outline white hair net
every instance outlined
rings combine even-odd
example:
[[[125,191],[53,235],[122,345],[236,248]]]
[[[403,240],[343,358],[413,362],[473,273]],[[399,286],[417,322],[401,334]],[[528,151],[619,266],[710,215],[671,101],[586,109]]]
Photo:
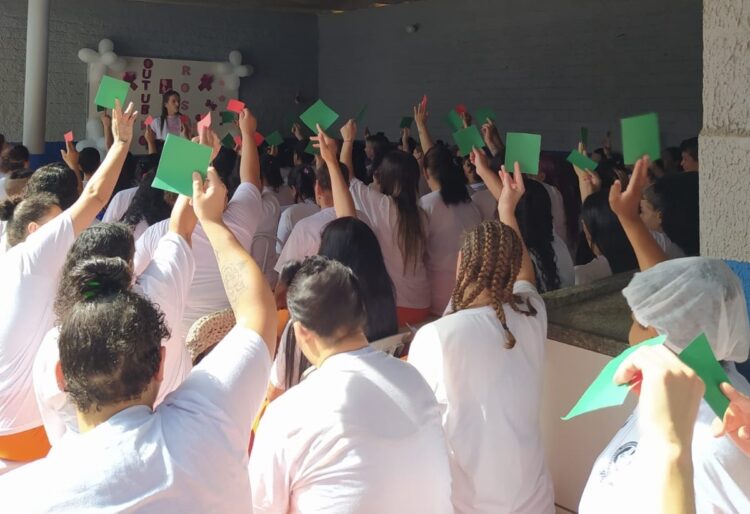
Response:
[[[750,326],[745,298],[741,284],[738,278],[722,260],[699,257],[690,257],[667,261],[643,272],[637,273],[623,292],[637,322],[655,329],[659,334],[667,336],[667,346],[678,353],[685,349],[700,333],[705,333],[717,360],[740,362],[747,360],[750,347]]]

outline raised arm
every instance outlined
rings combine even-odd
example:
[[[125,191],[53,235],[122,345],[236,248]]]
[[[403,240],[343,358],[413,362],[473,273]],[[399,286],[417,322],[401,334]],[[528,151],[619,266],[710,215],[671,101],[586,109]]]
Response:
[[[151,155],[158,153],[156,143],[156,135],[150,125],[148,125],[145,132],[144,137],[146,141],[148,154]]]
[[[97,215],[108,203],[118,179],[129,148],[133,133],[133,125],[137,115],[133,110],[132,101],[123,113],[118,100],[113,111],[113,118],[112,129],[114,137],[114,142],[103,162],[88,182],[81,195],[69,209],[75,235],[77,235],[89,226]]]
[[[516,207],[525,192],[525,188],[519,162],[514,163],[514,172],[512,177],[506,171],[503,165],[500,174],[502,182],[502,191],[500,195],[498,206],[499,220],[513,229],[519,237],[522,247],[522,259],[521,266],[516,281],[527,281],[533,284],[536,283],[534,268],[529,254],[525,244],[515,215]]]
[[[104,110],[101,119],[102,123],[106,149],[109,150],[112,146],[114,142],[114,136],[112,130],[112,118],[108,115],[106,110]]]
[[[255,331],[263,338],[271,356],[275,355],[277,323],[274,297],[263,274],[253,259],[237,240],[223,222],[223,213],[226,202],[227,190],[214,169],[210,168],[205,183],[197,172],[193,174],[193,203],[196,214],[207,236],[216,256],[224,287],[238,325]]]
[[[259,191],[262,189],[260,175],[260,165],[258,151],[254,137],[257,127],[257,120],[249,110],[246,108],[239,113],[239,124],[242,136],[242,146],[240,162],[240,176],[241,182],[248,182],[256,186]]]
[[[354,178],[353,149],[354,141],[356,137],[357,127],[355,120],[351,119],[340,129],[343,141],[340,156],[340,161],[347,166],[350,181]]]
[[[169,231],[180,235],[190,246],[192,234],[197,222],[197,218],[190,202],[190,198],[180,194],[172,210],[169,223]]]
[[[425,106],[424,108],[421,102],[418,105],[414,106],[413,113],[418,132],[421,147],[424,153],[426,154],[430,148],[434,147],[434,143],[428,131],[426,123],[427,122],[428,114]]]
[[[356,217],[356,212],[353,199],[344,179],[339,163],[336,157],[337,144],[335,140],[327,136],[318,124],[318,135],[311,138],[315,142],[314,147],[319,148],[321,156],[327,166],[330,177],[333,196],[334,206],[337,218],[346,217]],[[356,132],[356,126],[351,119],[346,125],[353,124]],[[350,177],[353,172],[350,170]]]
[[[82,188],[83,174],[79,162],[79,153],[75,147],[74,143],[71,141],[65,142],[66,148],[61,150],[61,156],[63,160],[68,166],[72,170],[74,171],[78,180],[79,188]]]
[[[489,166],[489,162],[486,155],[483,150],[473,147],[471,156],[473,165],[475,165],[477,172],[490,192],[496,200],[500,199],[503,186],[501,179],[498,173],[492,171]]]
[[[648,183],[647,172],[649,165],[648,156],[637,161],[627,189],[623,192],[620,180],[616,180],[609,191],[609,201],[611,209],[617,216],[632,246],[637,258],[640,270],[644,271],[667,259],[666,254],[653,237],[645,224],[640,217],[639,208],[643,190]]]
[[[583,202],[592,194],[600,190],[601,186],[601,180],[597,173],[591,170],[585,170],[573,165],[573,168],[576,174],[578,180],[581,202]],[[579,153],[586,155],[586,149],[582,142],[579,142],[578,149]]]

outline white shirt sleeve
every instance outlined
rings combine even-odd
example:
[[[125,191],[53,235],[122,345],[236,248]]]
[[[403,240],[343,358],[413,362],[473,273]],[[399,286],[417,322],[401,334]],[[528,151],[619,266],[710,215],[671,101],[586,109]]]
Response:
[[[351,180],[350,189],[356,208],[364,213],[373,225],[373,229],[377,225],[384,223],[389,223],[389,214],[392,200],[390,197],[368,187],[358,179],[355,178]]]
[[[261,221],[263,214],[262,200],[260,191],[252,184],[248,182],[245,182],[240,184],[228,204],[223,216],[224,222],[246,250],[249,250],[252,240]]]
[[[284,514],[288,512],[292,486],[290,472],[292,472],[287,461],[287,448],[286,433],[277,429],[278,420],[275,414],[278,402],[282,402],[284,398],[279,398],[268,406],[257,431],[248,467],[252,493],[253,513],[265,513]]]
[[[68,251],[75,240],[75,236],[72,219],[68,209],[61,214],[42,226],[40,229],[28,236],[24,242],[11,249],[6,255],[10,255],[16,252],[20,252],[21,273],[47,275],[59,273],[65,261]]]
[[[319,243],[310,238],[302,225],[298,223],[293,229],[282,250],[274,267],[274,270],[280,273],[286,264],[290,262],[303,259],[306,257],[317,254],[319,247]]]
[[[135,242],[134,270],[134,276],[140,276],[147,268],[153,257],[159,242],[164,235],[168,233],[169,220],[167,219],[153,225],[148,228]]]
[[[277,230],[277,239],[281,242],[277,244],[276,249],[277,253],[281,253],[284,245],[288,239],[293,229],[292,219],[291,215],[294,209],[290,208],[285,210],[281,213]]]
[[[408,360],[420,373],[433,391],[443,414],[447,403],[447,393],[445,389],[445,379],[443,375],[443,354],[439,332],[432,322],[420,328],[415,335],[409,349]]]

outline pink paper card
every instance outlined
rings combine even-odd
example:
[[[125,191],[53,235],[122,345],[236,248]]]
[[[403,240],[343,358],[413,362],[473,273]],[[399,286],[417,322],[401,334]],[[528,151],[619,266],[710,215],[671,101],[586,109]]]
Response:
[[[421,109],[423,112],[426,108],[428,99],[426,94],[424,94],[422,99],[421,102]]]
[[[146,126],[151,126],[152,122],[153,124],[154,118],[150,115],[148,115],[145,120],[144,122]]]
[[[264,136],[258,132],[256,131],[253,136],[256,146],[260,146],[265,140]]]
[[[236,146],[241,146],[242,142],[242,138],[241,135],[238,135],[234,136],[234,141]]]
[[[467,111],[467,109],[465,105],[463,104],[459,104],[455,107],[455,111],[459,114],[465,114]]]
[[[64,139],[66,143],[68,142],[72,142],[74,139],[74,135],[73,131],[69,131],[64,134]]]
[[[188,126],[189,124],[189,118],[185,115],[184,114],[180,116],[180,119],[183,125]]]
[[[198,122],[197,127],[200,129],[206,129],[210,127],[211,125],[211,113],[209,112]]]
[[[245,108],[245,104],[244,103],[240,101],[235,99],[231,99],[227,104],[227,110],[232,112],[239,113]]]

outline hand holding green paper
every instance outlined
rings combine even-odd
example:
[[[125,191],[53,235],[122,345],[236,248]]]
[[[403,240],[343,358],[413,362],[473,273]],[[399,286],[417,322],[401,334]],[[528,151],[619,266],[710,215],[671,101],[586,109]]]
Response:
[[[598,163],[594,161],[585,155],[575,150],[568,155],[566,160],[575,166],[582,170],[594,171],[598,167]]]
[[[318,100],[299,117],[313,133],[317,134],[317,125],[320,125],[325,132],[338,119],[339,115],[329,107],[321,100]]]
[[[169,134],[166,139],[152,187],[188,196],[192,195],[193,182],[192,177],[193,172],[198,172],[205,179],[213,151],[211,147],[192,142],[177,136]]]
[[[655,112],[622,119],[621,124],[624,161],[625,164],[633,164],[639,159],[647,155],[651,160],[655,160],[659,158],[661,154],[661,150],[658,118]]]
[[[518,161],[522,173],[535,175],[538,174],[541,148],[541,135],[533,134],[508,132],[506,136],[506,146],[505,165],[506,169],[513,169],[514,163]]]
[[[453,135],[454,140],[459,147],[460,155],[465,156],[472,152],[473,147],[480,149],[484,147],[484,142],[480,133],[476,126],[470,125],[469,127],[456,131]]]
[[[126,105],[125,101],[130,87],[129,83],[106,75],[104,75],[101,81],[95,97],[95,104],[105,109],[115,109],[115,99],[119,100],[121,106]]]

